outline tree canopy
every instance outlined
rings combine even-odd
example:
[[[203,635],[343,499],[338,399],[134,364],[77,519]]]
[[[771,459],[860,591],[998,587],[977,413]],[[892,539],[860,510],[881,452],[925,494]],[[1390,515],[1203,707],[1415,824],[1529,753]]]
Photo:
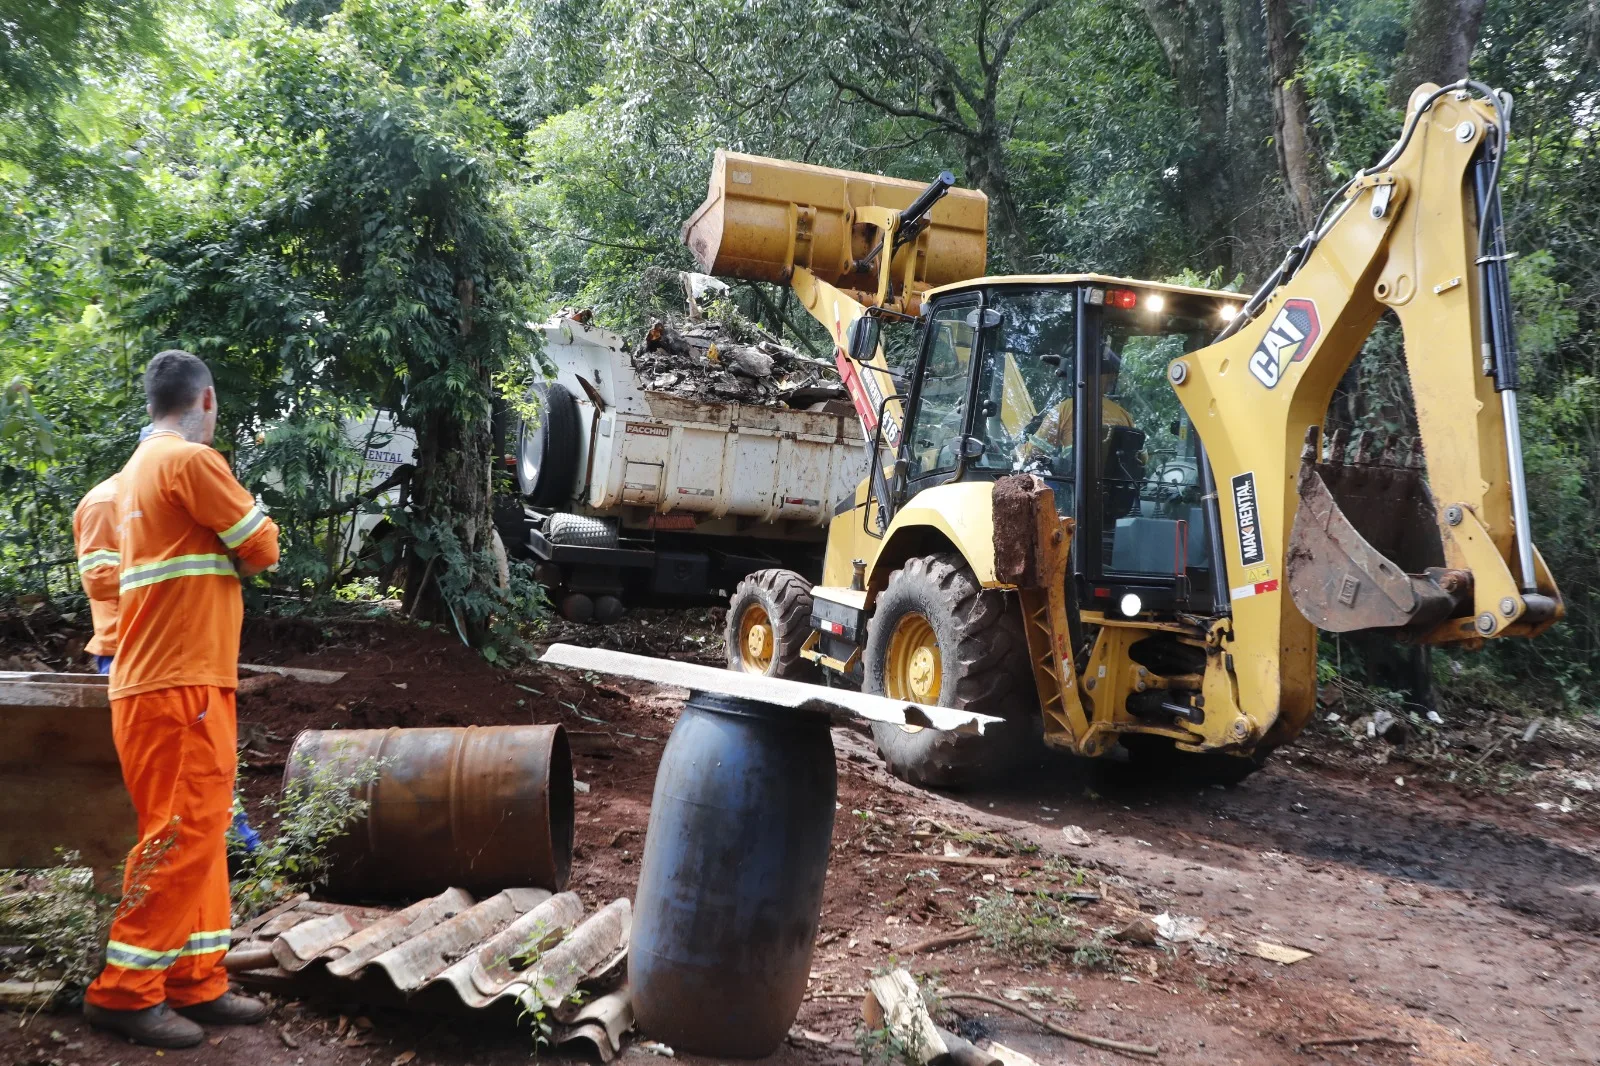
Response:
[[[1336,186],[1391,145],[1412,86],[1471,74],[1516,95],[1506,203],[1527,387],[1525,426],[1538,536],[1572,606],[1558,635],[1504,654],[1536,658],[1572,694],[1600,667],[1600,561],[1590,547],[1600,532],[1600,158],[1593,119],[1600,102],[1600,15],[1589,0],[960,0],[920,6],[873,0],[198,0],[0,2],[0,582],[8,592],[49,587],[54,560],[70,555],[70,511],[81,493],[124,461],[142,419],[139,373],[149,353],[177,343],[211,362],[223,396],[223,443],[289,531],[284,587],[327,585],[332,475],[352,459],[337,422],[374,405],[390,406],[418,434],[420,463],[401,525],[422,557],[442,556],[440,595],[479,626],[495,613],[487,553],[495,381],[525,374],[538,356],[527,322],[562,304],[592,306],[601,320],[627,330],[676,299],[675,271],[691,265],[677,228],[701,199],[718,146],[922,180],[946,168],[990,196],[993,271],[1093,270],[1254,286]],[[1363,387],[1351,417],[1403,422],[1398,345],[1381,330],[1357,370]],[[734,298],[773,328],[812,337],[782,292],[739,283]],[[436,601],[413,567],[408,597]]]

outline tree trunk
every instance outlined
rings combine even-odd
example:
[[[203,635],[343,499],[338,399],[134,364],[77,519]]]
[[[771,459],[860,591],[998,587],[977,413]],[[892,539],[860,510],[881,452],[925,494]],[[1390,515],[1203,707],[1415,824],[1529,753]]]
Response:
[[[1185,191],[1180,210],[1193,237],[1203,245],[1199,269],[1231,264],[1230,246],[1226,238],[1225,205],[1234,200],[1226,164],[1228,123],[1228,82],[1224,54],[1224,31],[1220,9],[1215,0],[1141,0],[1141,5],[1167,59],[1180,104],[1195,122],[1194,141],[1179,163],[1179,187]]]
[[[1032,254],[1030,241],[1016,199],[1015,191],[1005,170],[999,134],[991,139],[969,140],[963,145],[967,178],[988,196],[997,234],[1001,260],[1010,271],[1026,272]]]
[[[451,530],[470,556],[489,550],[492,512],[487,473],[492,464],[492,441],[488,418],[462,419],[458,411],[431,411],[416,425],[418,460],[412,483],[411,517],[418,523]],[[415,618],[444,623],[450,617],[440,588],[446,565],[442,558],[429,565],[413,556],[407,568],[406,608]],[[468,632],[469,641],[477,636]],[[482,384],[488,388],[486,375]]]
[[[412,480],[411,518],[421,525],[450,530],[466,553],[469,567],[480,554],[490,551],[493,532],[492,480],[494,440],[488,399],[478,411],[434,407],[426,411],[417,427],[417,465]],[[420,564],[415,558],[408,567],[404,604],[411,616],[434,622],[450,621],[475,646],[483,636],[483,619],[471,617],[467,611],[451,611],[442,591],[448,565],[443,558]],[[457,327],[460,352],[452,364],[466,369],[484,398],[492,395],[491,365],[479,339],[472,337],[476,294],[471,278],[461,278],[456,286],[462,313]],[[457,587],[490,584],[486,573],[449,574],[449,582]]]
[[[1391,101],[1397,106],[1403,106],[1415,88],[1425,82],[1447,84],[1467,76],[1470,58],[1476,45],[1487,0],[1412,0],[1405,45],[1396,63],[1390,91]]]
[[[1279,168],[1301,226],[1307,229],[1314,223],[1321,192],[1317,178],[1319,167],[1305,89],[1296,79],[1304,42],[1298,23],[1303,13],[1291,0],[1264,0],[1267,40],[1267,50]]]

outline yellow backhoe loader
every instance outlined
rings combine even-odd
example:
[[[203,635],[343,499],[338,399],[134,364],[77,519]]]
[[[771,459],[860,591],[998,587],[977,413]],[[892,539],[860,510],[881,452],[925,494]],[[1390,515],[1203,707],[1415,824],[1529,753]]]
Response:
[[[1403,642],[1462,646],[1542,632],[1564,614],[1559,591],[1531,541],[1517,414],[1516,359],[1498,184],[1508,132],[1509,97],[1469,81],[1415,91],[1400,139],[1379,163],[1352,178],[1254,296],[1089,274],[984,277],[986,199],[943,174],[931,186],[719,151],[707,201],[684,226],[684,238],[708,273],[787,284],[837,343],[836,361],[873,446],[865,480],[834,511],[821,584],[780,569],[752,574],[732,597],[727,651],[731,669],[818,680],[1007,718],[983,738],[879,726],[875,739],[893,771],[920,784],[958,785],[1003,768],[1035,740],[1080,754],[1194,752],[1239,777],[1303,728],[1315,707],[1317,631],[1385,630]],[[1420,439],[1401,446],[1322,432],[1335,387],[1386,310],[1400,320]]]

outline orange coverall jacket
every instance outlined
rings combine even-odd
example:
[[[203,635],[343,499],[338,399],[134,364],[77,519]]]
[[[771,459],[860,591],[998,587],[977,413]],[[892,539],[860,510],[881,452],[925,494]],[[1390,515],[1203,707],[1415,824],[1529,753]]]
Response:
[[[89,490],[74,511],[73,528],[80,581],[88,598],[94,633],[84,650],[90,655],[111,656],[116,655],[120,562],[116,529],[117,521],[115,511],[118,478],[114,475]]]
[[[229,982],[219,963],[230,943],[230,898],[224,839],[232,808],[236,760],[235,692],[243,597],[233,558],[264,568],[278,559],[277,528],[233,476],[217,451],[159,431],[139,446],[118,478],[119,636],[110,682],[113,733],[127,786],[137,812],[140,837],[124,867],[124,896],[112,923],[105,968],[86,992],[87,1001],[112,1010],[139,1010],[166,1001],[176,1007],[208,1002],[226,993]]]

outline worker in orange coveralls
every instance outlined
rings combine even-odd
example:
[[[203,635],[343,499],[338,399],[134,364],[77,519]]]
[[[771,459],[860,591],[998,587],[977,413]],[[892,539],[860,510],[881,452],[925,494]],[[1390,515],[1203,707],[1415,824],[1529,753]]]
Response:
[[[266,1019],[266,1005],[230,991],[221,960],[230,943],[230,898],[225,846],[236,772],[235,694],[242,607],[240,580],[270,567],[278,558],[278,530],[211,447],[217,414],[216,393],[206,364],[187,352],[171,350],[152,358],[144,382],[154,429],[118,475],[117,536],[120,558],[118,646],[110,677],[112,728],[126,783],[138,815],[140,838],[127,859],[123,897],[110,931],[106,967],[86,991],[84,1012],[90,1024],[153,1047],[190,1047],[202,1042],[205,1024],[252,1024]]]
[[[80,582],[88,598],[94,633],[84,651],[95,658],[98,673],[108,674],[116,651],[120,561],[116,531],[115,512],[117,477],[113,475],[90,490],[78,504],[73,517],[73,528]]]

